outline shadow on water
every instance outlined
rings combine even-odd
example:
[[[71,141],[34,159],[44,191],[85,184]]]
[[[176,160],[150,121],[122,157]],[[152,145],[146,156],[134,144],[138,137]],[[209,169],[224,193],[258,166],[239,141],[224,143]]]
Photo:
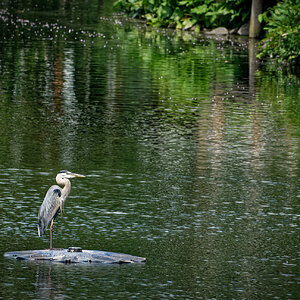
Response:
[[[63,215],[54,222],[54,246],[66,248],[74,246],[90,249],[127,253],[148,258],[144,266],[88,266],[25,263],[0,258],[1,287],[5,298],[82,297],[119,299],[132,297],[159,298],[296,298],[298,242],[299,218],[298,208],[299,192],[299,78],[289,73],[283,73],[271,63],[260,63],[255,58],[256,44],[244,38],[211,39],[187,33],[153,29],[111,13],[111,1],[90,1],[90,7],[79,1],[41,2],[37,8],[17,1],[12,9],[7,1],[1,3],[0,20],[0,194],[1,213],[0,218],[0,252],[47,248],[49,241],[48,233],[42,238],[37,237],[37,212],[48,187],[55,183],[55,175],[61,168],[88,175],[84,180],[72,181],[72,190]],[[51,4],[58,6],[48,11]]]

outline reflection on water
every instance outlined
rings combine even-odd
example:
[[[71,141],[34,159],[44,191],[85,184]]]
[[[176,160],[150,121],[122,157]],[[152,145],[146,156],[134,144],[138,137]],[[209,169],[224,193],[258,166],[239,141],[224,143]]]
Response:
[[[101,297],[105,295],[109,297],[113,290],[113,283],[111,277],[112,274],[119,274],[120,280],[125,274],[125,272],[130,272],[133,268],[117,265],[104,265],[100,267],[92,265],[70,265],[46,263],[38,263],[31,266],[32,269],[36,270],[36,297],[40,299],[53,299],[71,297],[75,293],[76,297],[84,297],[88,296]],[[104,284],[110,288],[110,291],[103,292]],[[140,271],[141,266],[135,266],[135,271],[141,272]],[[97,294],[92,289],[98,286],[99,288]],[[137,279],[132,276],[132,280]],[[70,292],[73,288],[75,290],[70,293]]]
[[[148,257],[144,266],[77,266],[50,264],[35,264],[0,259],[1,288],[6,298],[122,298],[138,297],[153,298],[296,298],[298,241],[299,219],[298,204],[299,158],[299,79],[291,74],[285,75],[269,64],[260,64],[254,59],[255,48],[246,39],[212,40],[186,33],[150,29],[117,16],[98,18],[103,12],[107,13],[110,1],[90,1],[92,9],[83,8],[81,2],[73,0],[82,10],[70,10],[59,2],[56,12],[49,12],[49,7],[7,9],[2,3],[0,14],[1,34],[0,51],[0,203],[2,210],[0,217],[0,253],[13,250],[40,249],[48,246],[48,234],[42,238],[37,237],[37,213],[46,191],[54,183],[57,170],[66,169],[88,175],[84,180],[73,181],[72,190],[65,207],[65,213],[54,222],[54,244],[58,247],[80,246],[86,249],[99,249]]]

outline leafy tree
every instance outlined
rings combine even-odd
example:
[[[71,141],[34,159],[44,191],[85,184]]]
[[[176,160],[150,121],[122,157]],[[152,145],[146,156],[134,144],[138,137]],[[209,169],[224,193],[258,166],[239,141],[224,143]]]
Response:
[[[286,0],[280,2],[272,8],[259,16],[259,20],[265,23],[266,37],[262,40],[261,53],[257,56],[260,58],[264,56],[269,56],[275,58],[280,62],[288,62],[300,65],[300,0]]]
[[[236,27],[240,25],[249,17],[250,5],[247,1],[241,0],[234,1],[232,0],[217,1],[211,0],[117,0],[114,7],[118,7],[132,17],[145,18],[150,25],[161,27],[173,27],[179,29],[188,29],[194,26],[201,27],[212,28],[218,26],[227,26]]]
[[[228,28],[235,28],[249,20],[249,16],[251,9],[251,1],[241,0],[234,1],[230,0],[214,1],[216,0],[117,0],[114,7],[118,7],[129,15],[138,18],[146,19],[148,24],[159,27],[169,27],[186,30],[192,28],[198,31],[204,27],[209,28],[213,28],[219,26],[224,26]],[[262,42],[261,53],[257,56],[260,58],[267,56],[273,57],[279,62],[286,62],[300,64],[299,60],[300,56],[300,0],[287,0],[278,2],[274,7],[274,1],[269,1],[264,6],[265,12],[259,16],[259,21],[263,22],[266,35]]]

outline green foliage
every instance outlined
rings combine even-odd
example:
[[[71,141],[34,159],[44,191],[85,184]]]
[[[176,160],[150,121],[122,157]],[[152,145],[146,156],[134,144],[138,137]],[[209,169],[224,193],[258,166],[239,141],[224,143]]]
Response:
[[[198,31],[203,27],[212,28],[219,26],[224,26],[228,28],[235,28],[244,23],[249,18],[251,1],[239,0],[235,1],[231,0],[224,0],[220,1],[210,0],[117,0],[114,7],[118,7],[129,15],[134,17],[146,19],[148,24],[159,27],[169,27],[186,30],[192,28]],[[266,37],[264,38],[259,57],[269,56],[274,58],[278,61],[299,64],[300,50],[300,0],[286,0],[277,3],[277,5],[259,16],[259,21],[265,24]]]
[[[242,24],[249,16],[250,8],[248,2],[243,0],[234,1],[232,0],[217,1],[211,0],[117,0],[114,7],[118,7],[132,17],[145,18],[149,24],[155,26],[174,27],[180,29],[188,29],[194,26],[211,28],[218,26],[236,27]]]
[[[269,56],[274,58],[279,62],[285,62],[294,63],[298,65],[300,64],[300,5],[299,0],[288,0],[277,3],[279,4],[259,16],[259,22],[265,22],[266,37],[262,40],[261,53],[257,56],[260,58],[264,56]]]

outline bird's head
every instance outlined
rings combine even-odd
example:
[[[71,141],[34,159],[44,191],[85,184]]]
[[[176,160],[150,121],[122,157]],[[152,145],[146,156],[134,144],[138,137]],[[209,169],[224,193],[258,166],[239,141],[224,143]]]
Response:
[[[57,175],[56,177],[58,180],[58,178],[63,180],[64,179],[68,179],[78,177],[85,177],[85,176],[80,174],[69,172],[71,171],[62,170],[64,171],[60,171]]]

